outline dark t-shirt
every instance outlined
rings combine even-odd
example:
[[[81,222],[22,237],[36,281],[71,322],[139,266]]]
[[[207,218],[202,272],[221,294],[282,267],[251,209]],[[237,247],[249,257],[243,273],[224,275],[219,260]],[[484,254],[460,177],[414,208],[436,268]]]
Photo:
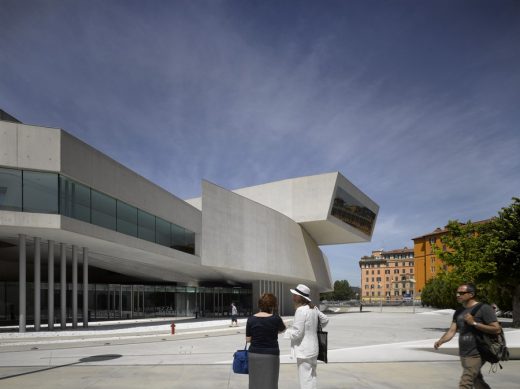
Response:
[[[249,352],[263,354],[279,355],[278,333],[285,330],[285,325],[279,315],[271,315],[273,316],[264,317],[250,316],[247,321],[246,328],[246,337],[251,337],[251,344],[249,348]]]
[[[457,326],[457,330],[459,333],[459,356],[471,356],[479,354],[476,345],[476,341],[474,335],[474,331],[478,331],[478,328],[475,328],[465,322],[464,317],[466,313],[470,313],[475,306],[467,308],[460,308],[453,314],[453,322],[455,322]],[[486,324],[498,321],[495,312],[491,306],[487,304],[481,304],[480,308],[474,316],[476,322]]]

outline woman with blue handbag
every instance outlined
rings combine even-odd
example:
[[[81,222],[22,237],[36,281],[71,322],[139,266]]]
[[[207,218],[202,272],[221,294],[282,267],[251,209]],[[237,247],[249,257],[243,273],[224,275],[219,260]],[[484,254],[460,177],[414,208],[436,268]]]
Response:
[[[246,326],[246,342],[250,342],[248,355],[249,363],[249,389],[278,389],[278,384],[280,360],[279,355],[280,353],[278,341],[278,334],[285,331],[286,327],[283,321],[276,312],[277,308],[277,298],[272,294],[268,293],[264,293],[260,298],[258,302],[259,312],[249,317]]]

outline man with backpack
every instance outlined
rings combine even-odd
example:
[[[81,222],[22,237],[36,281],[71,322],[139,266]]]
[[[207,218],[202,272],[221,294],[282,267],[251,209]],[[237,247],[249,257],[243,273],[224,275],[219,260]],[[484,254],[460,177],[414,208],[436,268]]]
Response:
[[[459,333],[459,354],[463,371],[459,384],[459,389],[490,389],[490,387],[484,380],[481,371],[481,367],[485,362],[481,356],[477,348],[477,341],[476,337],[479,331],[486,334],[499,335],[502,331],[493,308],[487,304],[479,303],[476,299],[476,288],[474,284],[467,283],[460,285],[457,289],[457,301],[462,304],[462,307],[456,310],[453,316],[451,325],[447,332],[433,345],[436,350],[443,344],[451,340],[458,331]]]

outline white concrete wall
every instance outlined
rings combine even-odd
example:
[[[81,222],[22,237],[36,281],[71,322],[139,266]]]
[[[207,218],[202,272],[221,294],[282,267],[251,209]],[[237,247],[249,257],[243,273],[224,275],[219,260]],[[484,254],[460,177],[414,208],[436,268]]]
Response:
[[[264,205],[281,213],[299,223],[307,221],[326,220],[329,211],[336,180],[338,173],[328,173],[324,174],[297,178],[279,181],[235,190],[233,192]]]
[[[3,121],[0,121],[0,166],[4,166],[22,169],[27,169],[43,171],[52,171],[56,172],[60,171],[60,130],[51,128],[31,126]]]
[[[203,219],[202,264],[220,269],[224,273],[239,274],[251,281],[262,279],[284,281],[289,283],[306,282],[313,285],[320,281],[320,288],[328,288],[331,279],[324,281],[324,275],[328,273],[326,261],[319,248],[307,237],[301,227],[291,219],[280,213],[234,193],[207,182],[203,182],[203,194],[202,199]],[[326,269],[318,269],[321,265]]]

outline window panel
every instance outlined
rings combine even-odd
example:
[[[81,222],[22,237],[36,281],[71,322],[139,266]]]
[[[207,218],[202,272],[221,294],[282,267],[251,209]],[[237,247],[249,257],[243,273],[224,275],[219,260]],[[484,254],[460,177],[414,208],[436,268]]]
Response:
[[[20,170],[0,168],[0,210],[22,211],[22,174]]]
[[[131,236],[138,237],[138,210],[134,207],[127,204],[121,201],[117,201],[117,231]]]
[[[54,173],[23,171],[23,210],[26,212],[53,213],[58,213],[58,175]]]
[[[332,206],[331,215],[335,217],[368,235],[372,233],[376,216],[376,214],[366,207],[359,201],[357,200],[340,187],[338,187],[336,191],[336,195]]]
[[[90,188],[81,184],[75,182],[63,176],[60,176],[60,214],[73,218],[90,223],[91,210],[90,209]]]
[[[139,238],[147,240],[151,242],[155,242],[155,217],[147,212],[138,209],[138,236]]]
[[[96,191],[92,189],[91,194],[91,219],[93,224],[109,229],[116,230],[117,223],[116,218],[116,200],[111,197]]]
[[[171,223],[168,222],[162,219],[157,217],[156,220],[156,242],[159,244],[169,247],[171,246]]]

